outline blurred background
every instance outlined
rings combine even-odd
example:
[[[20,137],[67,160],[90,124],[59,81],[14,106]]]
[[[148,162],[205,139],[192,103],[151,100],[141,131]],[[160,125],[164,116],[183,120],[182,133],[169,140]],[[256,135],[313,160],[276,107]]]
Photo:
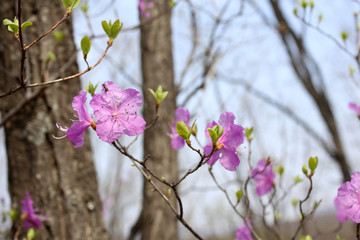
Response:
[[[285,170],[283,176],[276,179],[277,191],[285,195],[278,207],[276,214],[284,234],[291,232],[289,225],[298,221],[300,212],[291,205],[291,199],[304,199],[309,186],[301,170],[311,156],[318,156],[319,164],[313,180],[314,184],[308,208],[316,201],[322,201],[315,215],[319,226],[311,225],[312,231],[324,236],[315,239],[331,239],[323,231],[332,234],[338,226],[333,202],[342,181],[348,178],[351,172],[359,170],[358,166],[360,125],[355,112],[348,109],[348,102],[359,102],[359,65],[357,59],[359,48],[359,23],[357,18],[360,8],[360,2],[355,0],[336,1],[314,0],[314,7],[302,8],[298,1],[286,0],[281,1],[259,0],[176,0],[171,19],[175,82],[179,93],[176,100],[177,106],[183,106],[191,112],[191,124],[196,118],[198,126],[198,137],[202,147],[207,144],[204,134],[206,123],[217,120],[223,111],[232,111],[236,117],[235,123],[249,128],[254,127],[254,139],[251,146],[251,161],[254,166],[260,158],[271,157],[275,166],[283,166]],[[88,35],[92,40],[92,50],[88,56],[88,63],[96,62],[106,46],[106,39],[100,21],[119,18],[125,25],[100,67],[82,76],[82,85],[101,83],[111,80],[124,88],[142,89],[141,55],[138,2],[118,0],[84,1],[80,4],[88,6],[88,10],[75,9],[72,15],[75,41],[78,47],[83,36]],[[118,153],[112,146],[99,140],[92,130],[91,139],[106,227],[112,239],[126,239],[141,212],[143,178],[127,158]],[[206,239],[234,239],[236,229],[243,224],[242,218],[236,215],[223,194],[212,180],[206,165],[184,181],[179,190],[183,200],[185,219]],[[235,192],[241,188],[248,175],[249,167],[247,161],[249,150],[248,142],[244,142],[238,150],[241,163],[235,172],[228,172],[218,162],[214,166],[214,175],[235,203]],[[185,146],[178,154],[180,176],[197,163],[199,157]],[[10,204],[6,192],[6,155],[1,153],[0,180],[3,203],[0,207],[9,208]],[[250,187],[251,205],[256,216],[262,214],[260,201],[251,182]],[[129,151],[141,160],[143,154],[141,136]],[[87,68],[80,50],[76,58],[81,71]],[[181,239],[192,239],[191,234],[179,224]],[[270,208],[265,217],[270,225],[275,222]],[[304,180],[287,191],[293,185],[296,175]],[[130,142],[133,138],[123,137],[120,142]],[[349,166],[348,173],[339,166]],[[261,200],[266,203],[270,196],[265,196]],[[348,233],[350,227],[342,231]]]

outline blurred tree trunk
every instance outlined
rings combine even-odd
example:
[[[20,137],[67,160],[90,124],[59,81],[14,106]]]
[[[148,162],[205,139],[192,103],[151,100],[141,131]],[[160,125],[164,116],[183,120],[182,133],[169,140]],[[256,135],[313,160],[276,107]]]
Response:
[[[160,117],[154,127],[144,133],[144,156],[150,155],[148,162],[149,168],[159,176],[163,177],[169,182],[176,181],[178,174],[178,169],[176,152],[171,148],[170,141],[166,134],[169,130],[169,123],[173,121],[176,105],[176,93],[174,85],[174,79],[172,49],[171,18],[171,9],[169,9],[169,1],[154,0],[154,6],[151,10],[151,16],[148,20],[142,16],[140,17],[142,25],[141,30],[141,48],[144,102],[144,117],[147,123],[151,123],[155,115],[155,101],[152,95],[148,91],[148,87],[155,90],[160,84],[165,91],[169,91],[169,94],[161,104],[159,113]],[[143,204],[140,225],[140,231],[144,240],[173,240],[177,239],[177,221],[176,217],[170,209],[160,197],[158,193],[154,192],[149,184],[145,183],[143,191]],[[167,193],[167,187],[162,187],[163,192]],[[176,205],[175,198],[171,197],[172,203]]]
[[[302,37],[296,34],[286,19],[279,5],[279,0],[269,0],[271,6],[277,22],[277,31],[286,49],[288,55],[291,61],[292,68],[305,89],[316,105],[320,114],[324,121],[331,137],[332,147],[324,146],[325,149],[338,165],[343,177],[343,181],[351,181],[350,172],[350,168],[343,150],[342,144],[337,126],[335,117],[332,111],[331,103],[327,95],[324,83],[323,76],[317,63],[312,57],[304,45]]]
[[[20,209],[20,200],[25,197],[25,192],[29,191],[34,201],[34,206],[42,211],[48,218],[41,230],[39,239],[108,239],[107,234],[103,226],[101,202],[99,198],[97,180],[88,133],[85,137],[85,145],[79,149],[74,149],[72,144],[67,139],[55,140],[52,135],[64,135],[55,126],[56,121],[69,126],[73,117],[73,110],[71,104],[73,97],[78,94],[80,87],[79,79],[68,82],[54,85],[36,95],[5,123],[6,145],[8,156],[9,178],[9,188],[13,208]],[[59,29],[65,34],[63,40],[56,44],[53,36],[47,36],[27,52],[27,58],[25,66],[25,72],[28,82],[32,83],[50,80],[56,77],[62,77],[78,72],[78,67],[76,61],[76,49],[74,44],[71,21],[67,20]],[[23,21],[30,20],[34,25],[28,28],[23,32],[24,42],[28,44],[41,34],[45,32],[64,16],[65,10],[60,1],[41,1],[31,0],[23,2],[22,11]],[[20,55],[19,44],[6,27],[2,26],[0,30],[0,88],[2,93],[13,88],[20,77]],[[0,100],[0,108],[3,116],[39,89],[26,89]],[[0,5],[0,16],[13,20],[16,13],[17,1],[9,0],[3,0]],[[54,51],[57,61],[49,61],[49,51]]]

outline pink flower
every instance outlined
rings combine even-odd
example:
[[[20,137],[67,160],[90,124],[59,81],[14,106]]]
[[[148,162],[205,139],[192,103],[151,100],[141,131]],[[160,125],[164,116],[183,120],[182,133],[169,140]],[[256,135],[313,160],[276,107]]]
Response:
[[[337,196],[335,199],[335,205],[337,213],[337,217],[340,222],[345,222],[347,218],[356,223],[360,223],[360,172],[354,172],[351,176],[351,182],[346,182],[339,187]]]
[[[46,220],[48,218],[45,216],[36,214],[35,212],[39,211],[38,210],[33,208],[33,201],[30,196],[29,192],[26,192],[26,198],[22,200],[21,199],[22,211],[22,218],[24,222],[24,227],[26,230],[30,228],[32,228],[39,229],[41,226],[41,222]]]
[[[236,233],[236,240],[252,240],[251,231],[245,223],[244,226],[239,228],[238,229]],[[251,223],[249,219],[249,223],[251,227]]]
[[[273,171],[273,167],[271,163],[267,164],[264,158],[260,159],[256,168],[251,171],[251,176],[254,180],[256,183],[256,192],[259,197],[260,197],[270,192],[273,188],[276,175]]]
[[[186,123],[184,124],[189,124],[190,115],[188,110],[183,108],[184,107],[178,107],[175,112],[176,119],[171,127],[171,133],[168,133],[168,135],[171,139],[171,145],[174,149],[178,150],[184,146],[185,144],[185,140],[180,136],[178,134],[176,130],[176,123],[182,121]]]
[[[357,106],[357,104],[353,102],[350,102],[348,105],[349,109],[350,109],[356,112],[359,117],[360,115],[360,106]]]
[[[94,115],[98,120],[96,126],[96,132],[100,139],[111,144],[113,142],[123,135],[133,136],[142,134],[145,128],[146,123],[144,119],[136,113],[142,104],[142,96],[138,91],[131,89],[122,90],[119,86],[110,81],[103,84],[103,88],[101,94],[95,94],[91,100],[90,105],[94,110]]]
[[[138,7],[141,14],[142,15],[147,18],[149,18],[151,15],[150,9],[154,6],[154,3],[152,2],[145,2],[145,0],[139,0]]]
[[[226,169],[231,171],[235,171],[240,162],[238,155],[236,153],[236,148],[243,143],[245,135],[244,133],[244,129],[242,126],[234,124],[235,117],[233,113],[229,112],[225,112],[220,115],[219,120],[219,126],[224,129],[223,135],[219,138],[216,144],[217,149],[208,160],[207,163],[213,165],[218,159],[222,166]],[[205,133],[207,139],[209,143],[205,146],[204,151],[204,155],[209,155],[213,148],[213,144],[210,136],[207,129],[213,127],[218,124],[214,121],[208,124]]]
[[[86,130],[89,126],[91,126],[95,129],[96,128],[96,124],[90,116],[86,109],[85,104],[87,98],[86,96],[87,92],[83,90],[79,92],[79,95],[75,96],[72,103],[73,109],[77,112],[73,115],[79,120],[73,120],[73,124],[68,128],[65,128],[61,127],[57,122],[57,127],[61,130],[65,132],[67,137],[71,142],[75,144],[74,148],[78,148],[84,145],[84,134]]]

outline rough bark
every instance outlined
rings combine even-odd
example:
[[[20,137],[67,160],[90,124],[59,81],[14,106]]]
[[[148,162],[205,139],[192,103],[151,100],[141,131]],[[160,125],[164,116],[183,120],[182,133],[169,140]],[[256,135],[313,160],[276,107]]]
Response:
[[[155,89],[160,85],[169,93],[165,100],[161,104],[159,113],[160,117],[155,126],[145,133],[144,138],[144,156],[150,155],[151,159],[148,161],[148,165],[151,170],[160,176],[165,178],[169,182],[176,181],[178,174],[177,157],[175,151],[171,148],[170,141],[166,134],[169,130],[169,122],[174,121],[174,114],[176,106],[176,93],[174,85],[174,80],[171,33],[171,12],[168,1],[156,0],[151,12],[152,17],[148,19],[141,16],[141,50],[143,81],[144,103],[144,117],[147,122],[151,123],[155,115],[155,102],[153,96],[148,92],[148,88]],[[140,224],[140,231],[144,240],[153,240],[157,239],[172,240],[177,239],[177,223],[176,216],[159,196],[156,192],[152,191],[151,186],[145,182],[143,192],[143,207]],[[164,187],[161,189],[166,193],[168,188]],[[172,196],[171,200],[175,207],[175,200]]]
[[[279,5],[279,1],[275,0],[269,0],[271,6],[277,21],[278,26],[277,29],[291,62],[292,67],[298,78],[309,95],[315,103],[322,118],[327,127],[331,137],[332,147],[325,149],[333,159],[339,166],[343,177],[343,181],[350,181],[350,168],[348,162],[344,153],[338,129],[337,130],[336,120],[331,107],[331,103],[327,95],[322,75],[318,65],[306,48],[301,37],[296,34],[285,18]]]
[[[25,192],[29,191],[34,201],[35,207],[40,209],[48,218],[41,230],[39,239],[108,239],[107,234],[103,226],[96,174],[91,151],[89,137],[85,135],[85,145],[79,149],[74,149],[72,144],[67,139],[55,140],[51,135],[64,135],[55,126],[56,121],[68,125],[72,124],[69,118],[73,118],[72,99],[80,91],[80,84],[79,79],[51,86],[43,91],[30,101],[5,123],[6,141],[6,146],[8,154],[9,180],[9,189],[12,200],[12,207],[20,210],[20,200],[25,197]],[[67,20],[60,28],[64,33],[64,39],[57,44],[52,36],[46,37],[28,51],[25,72],[28,82],[32,83],[50,80],[55,77],[66,76],[78,72],[76,61],[71,21]],[[32,1],[23,1],[22,10],[23,21],[30,20],[35,24],[23,32],[24,42],[28,44],[41,34],[45,32],[64,16],[65,10],[60,1]],[[19,45],[14,36],[4,27],[0,27],[0,85],[1,93],[14,87],[20,75],[20,54]],[[26,97],[39,89],[25,89],[0,100],[1,113],[5,114],[15,107]],[[17,1],[9,0],[3,0],[0,6],[0,16],[13,20],[16,13]],[[56,55],[56,62],[47,61],[48,53],[51,49]]]

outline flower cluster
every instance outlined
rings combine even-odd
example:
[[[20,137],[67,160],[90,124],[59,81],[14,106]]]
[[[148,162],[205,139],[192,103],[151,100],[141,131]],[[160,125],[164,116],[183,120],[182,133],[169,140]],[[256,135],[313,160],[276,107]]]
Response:
[[[236,152],[236,148],[243,143],[245,136],[243,127],[239,125],[234,124],[235,117],[233,113],[229,112],[225,112],[220,115],[219,119],[219,126],[223,129],[223,133],[221,137],[217,141],[215,150],[212,155],[208,160],[207,163],[213,165],[218,159],[222,166],[226,169],[231,171],[235,171],[240,162],[239,158]],[[207,129],[218,125],[214,120],[206,126],[205,135],[209,143],[205,146],[204,150],[204,154],[209,155],[212,151],[214,145]]]
[[[145,0],[139,0],[138,7],[141,15],[142,15],[147,18],[149,18],[151,15],[150,9],[154,6],[154,3],[152,2],[145,2]]]
[[[273,188],[276,175],[273,171],[273,167],[271,163],[272,162],[267,161],[263,158],[259,160],[257,167],[252,170],[251,172],[251,176],[254,180],[256,183],[256,192],[259,197],[260,197],[270,192]]]
[[[142,134],[145,128],[146,123],[142,117],[136,113],[142,104],[142,96],[138,91],[131,89],[122,90],[119,86],[110,81],[103,84],[103,88],[101,94],[95,94],[90,102],[90,106],[94,109],[94,114],[97,119],[96,123],[90,116],[85,107],[85,103],[87,99],[85,91],[80,91],[79,95],[75,96],[72,105],[76,112],[75,116],[78,120],[73,120],[73,125],[68,128],[64,128],[58,125],[59,129],[65,132],[68,139],[75,144],[74,149],[83,146],[84,142],[84,134],[87,128],[91,126],[96,132],[99,138],[105,142],[112,143],[123,135],[133,136]]]
[[[355,103],[354,102],[350,102],[348,106],[349,108],[350,109],[356,112],[359,117],[360,117],[360,106],[359,106]]]
[[[360,223],[360,172],[354,172],[351,176],[351,182],[346,182],[339,187],[337,196],[335,199],[335,205],[336,209],[337,217],[340,222],[344,222],[348,219],[356,223]]]
[[[236,240],[252,240],[251,231],[245,223],[244,226],[239,228],[238,229],[236,233]],[[251,223],[249,219],[249,224],[251,227]]]
[[[41,223],[47,219],[47,217],[42,215],[41,215],[34,213],[39,211],[38,209],[34,209],[33,204],[33,200],[32,200],[29,192],[26,192],[26,198],[22,200],[21,199],[22,211],[22,216],[24,227],[26,230],[32,228],[38,229],[41,227]]]
[[[185,145],[185,141],[182,137],[178,135],[176,128],[177,121],[178,122],[183,121],[185,124],[189,126],[189,123],[190,115],[188,110],[183,108],[184,107],[178,107],[175,112],[176,119],[174,122],[172,126],[170,126],[171,130],[171,133],[168,133],[168,135],[171,139],[171,145],[175,150],[179,150],[180,149]]]

